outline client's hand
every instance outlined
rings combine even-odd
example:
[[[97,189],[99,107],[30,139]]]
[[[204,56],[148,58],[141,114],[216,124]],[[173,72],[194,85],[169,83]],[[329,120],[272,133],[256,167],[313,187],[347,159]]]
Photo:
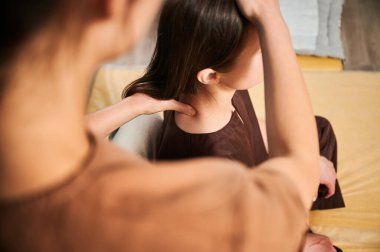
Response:
[[[277,16],[275,15],[281,16],[280,6],[278,0],[236,0],[237,3],[241,11],[245,17],[252,21],[261,22],[263,18]]]
[[[186,114],[190,116],[195,116],[196,112],[191,106],[180,102],[173,99],[171,100],[160,100],[153,98],[148,95],[140,93],[137,93],[129,97],[129,99],[133,99],[133,103],[137,106],[142,109],[142,114],[153,114],[159,112],[168,110],[172,110],[176,111],[180,113]]]
[[[320,155],[320,184],[322,184],[326,186],[328,190],[328,193],[325,198],[328,198],[335,194],[335,187],[337,174],[336,174],[333,163],[324,157]]]

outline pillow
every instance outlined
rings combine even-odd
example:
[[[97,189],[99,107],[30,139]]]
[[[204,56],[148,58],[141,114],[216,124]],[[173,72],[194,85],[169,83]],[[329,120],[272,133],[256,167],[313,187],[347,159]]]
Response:
[[[329,18],[328,23],[328,28],[329,48],[329,52],[328,56],[333,57],[344,59],[344,53],[342,45],[341,34],[341,18],[343,10],[344,0],[332,0],[330,6]]]
[[[319,19],[318,12],[318,0],[280,0],[280,5],[282,13],[287,24],[292,37],[292,41],[295,48],[297,52],[304,51],[314,51],[316,48],[316,41],[318,34],[318,23]]]
[[[142,115],[122,126],[113,135],[111,140],[117,145],[133,153],[149,159],[154,159],[154,150],[157,142],[157,138],[162,125],[162,113],[150,115]],[[88,105],[88,112],[94,112],[121,101],[121,93],[125,86],[142,75],[144,71],[136,70],[130,70],[126,67],[115,65],[103,65],[98,71],[93,81],[93,86]]]
[[[113,142],[117,145],[131,153],[136,154],[147,159],[151,160],[155,160],[155,151],[158,142],[163,120],[160,114],[158,112],[157,114],[147,115],[142,115],[132,120],[119,128],[111,140]]]
[[[97,72],[94,77],[87,110],[88,113],[91,113],[109,106],[121,101],[121,97],[122,91],[125,87],[127,85],[138,78],[144,73],[140,70],[130,70],[126,67],[115,65],[103,65]]]

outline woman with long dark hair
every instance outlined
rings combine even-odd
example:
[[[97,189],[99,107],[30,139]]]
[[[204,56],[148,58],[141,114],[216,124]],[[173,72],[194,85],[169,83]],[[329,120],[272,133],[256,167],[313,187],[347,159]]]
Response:
[[[187,1],[169,0],[165,4],[159,20],[156,47],[151,61],[144,75],[127,86],[123,94],[124,98],[137,93],[143,93],[161,99],[176,99],[192,106],[198,112],[194,117],[171,111],[165,113],[163,128],[156,154],[157,160],[178,160],[199,157],[222,157],[239,161],[252,169],[268,159],[268,151],[265,145],[266,139],[265,130],[261,129],[251,102],[247,89],[262,81],[263,75],[262,58],[257,28],[240,13],[235,1],[218,0],[214,1],[191,0]],[[336,138],[329,122],[324,118],[316,117],[320,146],[321,161],[320,170],[320,189],[312,208],[314,210],[328,209],[344,207],[344,201],[336,178],[337,154]],[[317,239],[318,235],[309,233],[306,241]],[[318,236],[322,241],[327,239],[323,236]]]
[[[261,169],[250,170],[238,162],[214,158],[175,162],[151,163],[123,151],[93,134],[88,128],[84,114],[90,76],[99,63],[132,47],[141,36],[161,5],[161,1],[135,0],[15,0],[2,2],[1,11],[3,38],[0,42],[1,117],[0,134],[0,247],[2,251],[261,251],[295,251],[300,247],[306,228],[305,219],[318,183],[318,145],[316,128],[304,82],[297,65],[288,30],[281,16],[277,0],[253,1],[239,0],[238,4],[248,23],[256,23],[262,47],[267,105],[269,159],[261,164]],[[155,106],[147,108],[146,97],[139,95],[126,99],[127,117],[173,107],[153,99]],[[188,107],[182,107],[182,111],[190,113]]]

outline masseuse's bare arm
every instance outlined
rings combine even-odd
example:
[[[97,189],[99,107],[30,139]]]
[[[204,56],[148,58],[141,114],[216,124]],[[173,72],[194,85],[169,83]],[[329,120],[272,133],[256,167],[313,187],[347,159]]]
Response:
[[[242,12],[254,24],[258,27],[263,57],[265,88],[266,112],[268,143],[270,159],[262,164],[262,168],[269,168],[285,175],[292,180],[298,188],[306,208],[309,208],[319,182],[319,156],[316,125],[305,83],[298,65],[288,29],[281,15],[278,0],[237,0]]]
[[[147,114],[152,114],[167,110],[174,110],[191,116],[195,114],[194,109],[190,106],[179,102],[175,100],[158,100],[144,94],[138,93],[124,99],[120,102],[111,106],[93,113],[86,116],[87,123],[92,132],[99,137],[105,137],[119,127],[140,115]]]

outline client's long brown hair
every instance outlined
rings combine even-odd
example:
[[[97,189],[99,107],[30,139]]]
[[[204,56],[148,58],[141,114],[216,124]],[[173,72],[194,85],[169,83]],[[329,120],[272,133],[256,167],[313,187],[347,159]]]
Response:
[[[196,76],[199,71],[206,68],[211,68],[220,72],[227,71],[233,62],[234,58],[238,55],[240,43],[242,39],[244,27],[247,23],[239,12],[234,0],[167,0],[162,11],[159,22],[156,46],[153,56],[145,74],[140,78],[136,80],[126,87],[123,92],[122,97],[126,97],[138,93],[144,93],[156,98],[163,99],[176,99],[182,94],[192,94],[196,93],[198,82]]]

